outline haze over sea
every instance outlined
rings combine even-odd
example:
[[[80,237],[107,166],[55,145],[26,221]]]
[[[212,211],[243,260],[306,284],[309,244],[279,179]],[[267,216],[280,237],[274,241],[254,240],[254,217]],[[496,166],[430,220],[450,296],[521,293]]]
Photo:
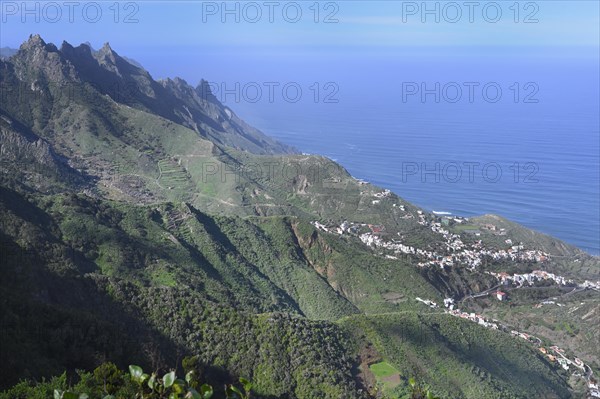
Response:
[[[294,104],[278,89],[270,103],[266,85],[259,100],[251,87],[237,99],[231,94],[216,93],[218,97],[254,126],[304,152],[325,155],[339,162],[354,176],[392,190],[404,198],[426,209],[467,216],[491,213],[501,215],[539,231],[553,235],[596,255],[600,253],[600,171],[599,74],[598,53],[590,49],[564,49],[560,55],[554,50],[524,48],[504,54],[480,49],[476,52],[455,50],[415,54],[365,52],[349,54],[333,53],[290,55],[270,58],[268,53],[243,56],[243,60],[232,60],[231,64],[245,66],[235,71],[222,70],[212,81],[218,87],[232,89],[238,81],[241,87],[250,82],[277,82],[282,85],[295,81],[303,90],[302,98]],[[421,89],[423,81],[430,90],[440,83],[440,101],[436,103],[435,95],[407,95],[407,90]],[[490,89],[486,98],[480,88],[491,82],[502,90],[501,98],[494,103],[495,89]],[[456,102],[456,85],[450,84],[445,92],[441,89],[451,81],[462,87],[462,98]],[[471,103],[466,82],[478,82]],[[327,94],[339,101],[335,103],[324,102]],[[320,91],[315,101],[315,94],[314,81],[319,83]],[[289,99],[295,95],[290,88]]]

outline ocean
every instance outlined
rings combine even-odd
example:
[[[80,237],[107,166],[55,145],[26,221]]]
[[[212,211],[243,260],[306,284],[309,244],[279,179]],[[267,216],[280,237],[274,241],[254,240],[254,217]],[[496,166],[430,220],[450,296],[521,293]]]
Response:
[[[404,49],[400,51],[354,50],[350,52],[323,49],[289,53],[278,51],[202,51],[203,76],[213,84],[217,97],[248,122],[270,135],[307,153],[324,155],[340,163],[354,176],[392,190],[401,197],[428,210],[470,216],[490,213],[497,214],[575,245],[594,255],[600,254],[600,94],[598,48]],[[199,80],[198,72],[190,70],[186,77]],[[170,57],[182,52],[175,48]],[[191,52],[185,52],[185,59],[189,61]]]

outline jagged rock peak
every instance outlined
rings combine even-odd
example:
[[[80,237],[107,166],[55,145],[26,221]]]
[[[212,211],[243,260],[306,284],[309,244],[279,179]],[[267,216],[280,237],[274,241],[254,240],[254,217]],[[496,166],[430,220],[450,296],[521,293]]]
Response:
[[[96,54],[98,59],[102,60],[109,61],[113,64],[115,64],[120,57],[110,46],[108,42],[106,42],[102,47]]]
[[[74,47],[69,43],[67,41],[63,41],[60,48],[60,52],[66,55],[73,54],[91,56],[92,54],[90,47],[86,44],[80,44],[79,46],[75,47]]]
[[[114,50],[111,47],[109,43],[110,42],[105,42],[99,52],[105,54],[115,54]]]
[[[173,78],[167,77],[167,78],[159,80],[159,83],[163,83],[165,85],[189,86],[189,84],[183,79],[179,77],[175,77]]]
[[[39,34],[32,34],[27,41],[20,46],[20,50],[24,51],[36,49],[43,49],[47,51],[55,52],[59,51],[53,43],[47,44]]]
[[[189,86],[189,85],[185,79],[178,77],[176,77],[173,79],[174,83],[175,83],[179,85]]]
[[[98,52],[94,53],[93,55],[101,66],[110,71],[115,73],[120,76],[122,76],[122,71],[119,69],[125,65],[126,63],[110,46],[107,41]]]
[[[216,97],[213,95],[209,82],[203,79],[202,79],[198,85],[195,89],[196,92],[202,99],[210,101],[217,101]]]
[[[200,83],[198,84],[197,89],[200,89],[205,88],[210,91],[210,87],[209,82],[204,79],[201,79]]]
[[[33,34],[31,35],[30,35],[28,40],[24,44],[24,45],[31,46],[45,46],[46,42],[42,39],[41,35],[37,34]]]
[[[74,48],[71,44],[66,41],[63,41],[61,45],[60,50],[61,52],[68,51],[74,49]]]
[[[93,50],[89,44],[90,43],[81,43],[77,48],[79,51],[84,52],[87,54],[93,55],[92,54]]]

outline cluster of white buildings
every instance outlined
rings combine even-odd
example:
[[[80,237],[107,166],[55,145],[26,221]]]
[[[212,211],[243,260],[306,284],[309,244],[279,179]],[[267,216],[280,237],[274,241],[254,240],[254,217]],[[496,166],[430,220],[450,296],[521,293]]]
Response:
[[[390,196],[391,195],[391,191],[387,189],[383,190],[385,191],[374,193],[373,196],[378,199],[372,200],[372,204],[375,205],[379,204],[381,200],[382,199]],[[393,204],[393,206],[396,206],[396,204]],[[402,210],[404,210],[403,207],[402,205]]]
[[[583,288],[593,289],[599,291],[600,291],[600,281],[592,282],[594,281],[585,280],[582,284],[578,285]]]
[[[473,313],[466,313],[457,309],[455,310],[450,310],[446,312],[454,316],[474,322],[484,327],[493,329],[498,330],[500,325],[495,321],[491,321],[485,318],[481,315]]]
[[[479,252],[483,255],[488,256],[495,260],[527,261],[540,263],[546,261],[550,255],[540,250],[525,250],[523,245],[515,245],[508,249],[503,249],[495,251],[489,250],[483,250]]]
[[[444,301],[444,306],[448,309],[444,309],[445,313],[467,320],[474,322],[484,327],[498,330],[500,326],[497,320],[489,320],[479,314],[471,313],[464,312],[459,309],[454,309],[454,300],[450,298],[446,298]],[[438,308],[438,304],[430,300],[417,297],[416,300],[423,303],[431,308]]]
[[[479,314],[471,313],[464,312],[459,309],[455,309],[455,303],[454,299],[450,298],[445,298],[444,301],[445,312],[451,315],[467,320],[474,322],[486,328],[499,329],[499,325],[497,320],[489,320]],[[419,298],[416,299],[419,300]]]
[[[375,234],[371,233],[365,233],[358,236],[360,240],[367,245],[385,249],[390,250],[397,254],[401,253],[404,254],[410,254],[419,256],[424,257],[430,256],[431,252],[416,248],[412,246],[405,245],[398,241],[385,241],[379,236]]]
[[[385,189],[384,191],[373,194],[374,196],[375,197],[380,199],[388,197],[391,195],[391,191],[389,189]]]
[[[406,254],[413,255],[421,260],[416,264],[420,267],[437,267],[442,268],[460,265],[474,270],[481,265],[484,259],[489,258],[498,261],[502,260],[517,261],[542,262],[548,259],[548,254],[538,250],[525,250],[522,245],[513,245],[508,249],[494,250],[484,248],[480,241],[467,245],[463,242],[460,235],[451,233],[443,227],[440,222],[428,221],[424,213],[418,209],[418,223],[429,228],[435,233],[443,237],[446,250],[443,254],[413,247],[395,239],[385,240],[378,234],[384,229],[380,226],[374,226],[366,224],[358,224],[345,221],[339,226],[328,227],[316,221],[312,224],[319,229],[327,232],[341,234],[347,233],[352,234],[357,234],[360,227],[368,226],[372,231],[357,235],[359,239],[366,245],[391,251],[395,254]],[[375,193],[374,197],[381,198],[390,195],[389,189],[379,193]],[[460,222],[464,219],[457,218]]]
[[[559,307],[564,307],[564,304],[559,303],[553,300],[545,300],[535,305],[534,308],[540,308],[545,305],[555,305]]]
[[[494,276],[502,283],[506,285],[510,284],[514,284],[520,287],[526,285],[532,285],[538,281],[551,281],[561,286],[569,285],[570,286],[576,285],[578,288],[589,289],[600,291],[600,281],[593,282],[595,281],[586,280],[582,283],[576,283],[572,280],[556,274],[540,270],[535,270],[530,273],[518,274],[510,275],[504,272],[499,273],[491,272],[486,272],[489,274]],[[555,304],[551,301],[546,301],[541,304]]]
[[[319,230],[321,230],[325,232],[331,232],[328,227],[321,223],[317,221],[314,221],[310,223]]]
[[[462,242],[460,235],[451,233],[442,227],[441,223],[433,221],[427,221],[424,214],[419,210],[419,219],[418,223],[424,226],[428,226],[432,231],[443,236],[448,254],[442,256],[436,253],[430,253],[427,260],[418,264],[420,267],[433,266],[438,266],[442,268],[446,266],[451,266],[458,264],[474,269],[481,265],[482,261],[485,257],[489,257],[494,260],[526,261],[541,262],[547,260],[548,254],[538,250],[525,250],[522,245],[513,245],[508,249],[494,250],[483,248],[481,240],[468,246]],[[455,219],[462,223],[463,219]]]
[[[538,281],[551,281],[559,285],[570,285],[574,284],[574,281],[552,273],[540,270],[535,270],[530,273],[508,275],[510,274],[503,272],[499,273],[487,272],[497,278],[500,282],[506,285],[511,284],[515,284],[519,286],[528,285],[532,285]]]
[[[443,236],[447,252],[444,255],[434,251],[428,251],[412,247],[395,240],[387,241],[372,233],[364,233],[359,237],[363,243],[394,251],[396,253],[412,254],[423,259],[417,265],[421,267],[437,267],[444,268],[458,265],[465,266],[473,270],[480,266],[486,257],[496,260],[524,261],[535,262],[543,262],[548,259],[548,254],[538,250],[524,250],[522,246],[514,246],[506,250],[494,250],[482,248],[481,240],[469,246],[462,241],[460,235],[451,233],[444,229],[440,223],[435,222],[431,223],[426,221],[422,214],[418,223],[430,227],[432,231]]]

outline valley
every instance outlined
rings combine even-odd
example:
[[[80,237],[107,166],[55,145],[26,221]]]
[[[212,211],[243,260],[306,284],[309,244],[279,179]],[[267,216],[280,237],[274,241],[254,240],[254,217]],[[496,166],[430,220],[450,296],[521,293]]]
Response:
[[[495,215],[467,218],[425,212],[392,192],[350,175],[342,166],[323,156],[302,154],[250,127],[209,93],[204,80],[195,88],[179,78],[156,81],[143,68],[133,65],[107,45],[98,51],[64,42],[60,48],[34,34],[12,57],[0,60],[2,99],[0,110],[0,240],[3,257],[0,290],[2,358],[0,389],[7,389],[24,379],[37,381],[64,373],[74,380],[78,369],[90,371],[107,361],[123,369],[133,363],[153,370],[182,369],[182,358],[196,355],[204,379],[220,387],[248,377],[256,398],[404,398],[410,395],[410,378],[417,378],[441,398],[584,398],[597,392],[600,358],[599,348],[600,259],[547,235],[543,235]]]

